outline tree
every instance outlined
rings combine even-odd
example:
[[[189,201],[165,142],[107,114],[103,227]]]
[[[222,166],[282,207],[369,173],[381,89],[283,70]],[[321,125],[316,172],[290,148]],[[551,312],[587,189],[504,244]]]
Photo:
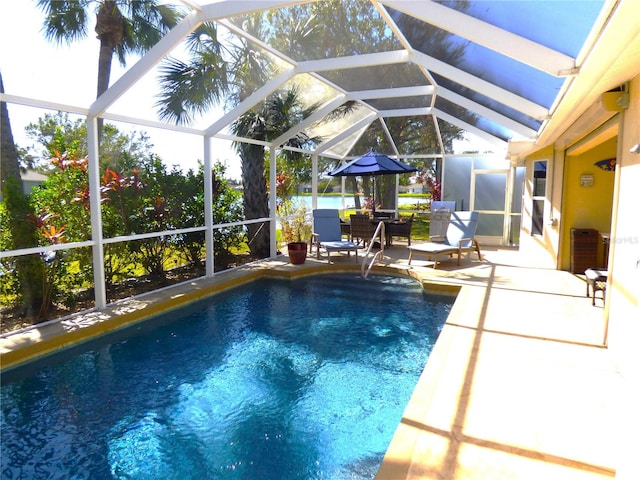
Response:
[[[157,104],[160,118],[178,123],[189,123],[196,115],[204,113],[214,104],[226,103],[233,106],[245,99],[275,73],[276,67],[270,58],[244,38],[238,38],[225,47],[218,41],[216,24],[206,22],[188,36],[187,43],[191,56],[189,63],[174,59],[167,59],[162,69],[161,94]],[[316,110],[318,105],[304,106],[299,91],[292,87],[262,102],[235,122],[231,128],[237,136],[264,141],[272,140],[289,129]],[[269,216],[265,170],[265,146],[237,141],[235,147],[242,161],[243,203],[246,219],[263,218]],[[270,244],[269,231],[262,224],[251,224],[247,226],[251,254],[257,257],[266,257],[269,253]],[[269,34],[264,15],[256,14],[237,19],[251,34],[258,38]],[[288,162],[290,170],[299,181],[305,174],[299,166],[304,155],[286,150],[281,158]],[[301,133],[286,141],[286,145],[301,148],[320,142]],[[317,30],[309,21],[298,29],[299,36],[310,35]],[[354,104],[347,102],[345,107],[337,110],[343,113]]]
[[[277,92],[259,106],[244,115],[232,125],[232,131],[237,136],[266,141],[272,140],[288,130],[318,109],[317,103],[307,107],[303,105],[297,89],[293,88],[283,92]],[[242,160],[243,179],[246,181],[243,195],[245,210],[252,212],[253,218],[265,217],[269,215],[265,174],[265,149],[263,145],[235,142],[234,144]],[[269,256],[270,238],[267,230],[258,225],[247,225],[252,254],[262,257]],[[303,133],[299,133],[288,140],[285,145],[301,148],[319,144],[320,138],[310,138]],[[296,151],[283,150],[282,155],[290,165],[295,165],[303,155]]]
[[[172,5],[162,4],[156,0],[139,1],[135,0],[38,0],[38,5],[45,15],[43,26],[45,39],[59,43],[69,43],[86,37],[91,13],[95,14],[96,20],[95,32],[100,42],[98,65],[97,98],[109,88],[112,61],[115,54],[123,67],[126,65],[127,55],[144,53],[156,44],[164,34],[177,24],[181,14]],[[102,137],[102,122],[99,118],[99,127],[98,138]]]
[[[49,226],[64,230],[65,241],[83,241],[91,238],[91,231],[86,133],[86,121],[72,119],[67,115],[59,112],[55,114],[47,114],[26,127],[28,137],[41,146],[40,157],[48,161],[48,178],[40,188],[31,194],[31,202],[36,208],[36,218],[47,218]],[[151,147],[145,134],[138,132],[123,134],[112,124],[104,124],[100,163],[102,183],[101,188],[103,234],[107,237],[130,234],[135,223],[132,212],[136,212],[142,208],[138,201],[143,183],[137,179],[136,172],[152,161]],[[90,250],[86,249],[74,249],[60,254],[55,260],[60,264],[55,288],[70,290],[91,282],[92,275]],[[117,281],[130,272],[135,261],[126,243],[108,244],[105,250],[105,275],[107,283]],[[72,278],[63,279],[67,266],[72,263],[78,266]]]
[[[192,58],[187,63],[170,57],[161,68],[161,94],[157,103],[160,118],[182,124],[190,123],[196,115],[205,112],[213,105],[225,102],[234,105],[248,97],[251,92],[263,84],[274,68],[266,56],[260,56],[250,43],[242,39],[225,49],[217,39],[218,32],[215,23],[204,23],[187,37],[187,46]],[[252,144],[237,144],[236,148],[242,160],[243,202],[245,219],[254,219],[268,216],[267,194],[264,173],[264,147]],[[269,255],[269,230],[262,224],[250,224],[247,228],[251,253],[257,257],[264,257]],[[236,128],[250,138],[264,139],[266,135],[265,124],[248,114],[239,121]],[[261,29],[256,23],[252,29]]]
[[[210,106],[225,102],[233,106],[247,98],[255,89],[263,85],[276,68],[271,61],[249,42],[240,38],[225,48],[217,39],[218,32],[215,24],[206,22],[188,36],[187,43],[191,56],[189,63],[169,58],[162,69],[161,95],[157,104],[161,118],[179,123],[189,123],[196,115],[207,111]],[[264,141],[271,140],[310,113],[301,107],[297,92],[291,91],[285,96],[274,96],[271,100],[262,103],[235,122],[231,129],[239,136]],[[243,203],[246,219],[264,218],[269,215],[265,174],[265,148],[261,145],[236,142],[235,147],[242,161]],[[249,224],[247,228],[251,253],[257,257],[269,256],[270,243],[269,231],[263,224]],[[258,37],[264,33],[264,23],[262,17],[254,15],[239,19],[248,29]],[[299,136],[291,141],[300,145],[309,139]]]
[[[204,194],[203,167],[201,163],[197,171],[190,170],[176,178],[179,184],[171,193],[180,207],[175,220],[177,228],[185,228],[205,225],[204,204]],[[241,194],[233,188],[229,181],[225,179],[226,171],[224,165],[216,161],[212,167],[212,186],[213,224],[237,222],[242,219],[242,213]],[[234,227],[218,228],[214,229],[214,249],[215,265],[218,270],[228,268],[232,249],[239,248],[245,237],[243,227]],[[202,267],[202,259],[204,251],[205,237],[204,232],[191,232],[176,236],[175,244],[183,253],[187,261],[199,268]]]
[[[23,192],[19,163],[18,151],[14,142],[7,106],[5,102],[0,102],[0,129],[1,133],[0,162],[0,185],[11,235],[10,249],[17,249],[38,246],[38,232],[35,223],[28,221],[33,212],[29,199]],[[21,255],[15,259],[14,267],[22,296],[23,314],[31,317],[40,311],[43,299],[44,265],[39,255]],[[2,77],[0,72],[0,92],[4,93]]]
[[[123,134],[114,126],[106,123],[104,129],[101,164],[101,210],[104,237],[204,226],[204,193],[203,170],[183,172],[175,167],[169,170],[152,151],[144,133],[134,132]],[[91,236],[87,170],[86,127],[85,122],[71,120],[67,114],[47,114],[28,127],[28,136],[42,146],[41,157],[49,160],[48,179],[28,196],[29,203],[35,207],[26,224],[34,229],[33,246],[70,241],[85,241]],[[133,273],[139,263],[147,272],[163,279],[168,258],[180,265],[190,262],[200,268],[205,241],[203,232],[192,232],[127,242],[108,243],[105,249],[105,277],[110,287]],[[50,300],[34,306],[34,312],[45,316],[52,300],[57,303],[73,301],[75,293],[92,285],[90,248],[76,248],[36,257],[45,275],[37,284]],[[213,214],[215,223],[231,223],[242,219],[239,195],[224,179],[224,167],[217,162],[213,167]],[[240,227],[217,229],[214,234],[214,250],[217,268],[223,268],[231,257],[230,250],[240,245],[244,238]],[[0,290],[11,299],[16,294],[18,277],[13,274],[16,260],[3,258],[1,267],[3,279]],[[9,229],[11,222],[4,201],[0,206],[0,249],[14,249]],[[111,298],[114,290],[109,288]]]
[[[212,105],[225,103],[232,107],[246,98],[277,72],[277,66],[269,54],[251,43],[247,38],[239,36],[224,44],[218,41],[218,34],[215,24],[200,25],[188,38],[187,43],[191,56],[188,62],[170,59],[164,65],[161,79],[162,93],[157,104],[161,118],[179,123],[188,123],[197,115],[205,113]],[[320,59],[393,50],[403,47],[370,2],[341,2],[339,9],[333,1],[320,1],[284,8],[268,10],[249,15],[234,17],[232,21],[250,35],[282,51],[296,60]],[[322,77],[348,90],[362,90],[380,88],[380,78],[388,79],[387,87],[421,84],[426,81],[423,72],[409,65],[402,66],[399,74],[397,65],[385,65],[376,67],[321,72]],[[264,168],[264,148],[260,145],[245,143],[236,145],[242,161],[246,219],[259,218],[268,214]],[[428,129],[418,122],[391,124],[391,135],[405,135],[408,147],[405,153],[416,153],[427,148],[439,148],[433,128]],[[269,139],[260,117],[261,105],[234,124],[234,130],[244,137],[261,140]],[[367,149],[387,139],[375,132],[363,137],[371,142]],[[336,113],[358,107],[348,102],[337,109]],[[459,135],[460,129],[452,129],[446,134]],[[449,44],[442,46],[443,51],[453,46]],[[266,248],[261,240],[259,250]],[[441,34],[433,38],[442,39]]]
[[[231,55],[223,49],[222,44],[217,41],[217,29],[215,23],[204,23],[195,29],[186,39],[186,46],[191,56],[188,62],[171,57],[166,58],[160,67],[161,78],[160,83],[161,92],[156,103],[159,117],[163,120],[185,125],[191,123],[196,115],[207,111],[211,106],[223,103],[231,89],[230,85],[233,81],[233,73],[229,70],[226,58]],[[238,55],[235,60],[239,61]]]
[[[35,122],[31,122],[25,129],[28,137],[41,147],[41,151],[35,153],[42,159],[50,159],[56,150],[61,153],[74,151],[81,157],[88,154],[86,122],[82,119],[72,119],[68,113],[58,112],[54,114],[46,113]],[[150,158],[152,154],[152,145],[147,134],[142,131],[134,131],[127,134],[120,132],[116,126],[108,123],[103,125],[102,140],[99,155],[99,163],[101,170],[110,169],[118,172],[140,167],[144,158]]]

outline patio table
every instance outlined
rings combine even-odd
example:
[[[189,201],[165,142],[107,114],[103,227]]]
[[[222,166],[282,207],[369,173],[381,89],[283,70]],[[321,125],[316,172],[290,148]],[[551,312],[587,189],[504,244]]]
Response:
[[[389,225],[396,223],[400,223],[398,218],[391,218],[380,217],[376,218],[370,218],[370,222],[377,226],[379,222],[383,222],[385,226],[385,247],[391,246],[391,237],[390,232]],[[380,241],[382,244],[382,231],[380,234]]]

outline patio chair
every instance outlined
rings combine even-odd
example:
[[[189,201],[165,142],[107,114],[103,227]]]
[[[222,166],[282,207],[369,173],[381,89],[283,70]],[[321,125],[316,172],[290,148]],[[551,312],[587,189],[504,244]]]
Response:
[[[430,242],[437,242],[441,243],[445,241],[446,237],[446,234],[450,220],[452,210],[444,209],[432,210],[430,214],[429,239]]]
[[[352,240],[351,239],[350,223],[340,219],[340,225],[341,233],[342,237],[346,237],[348,240]]]
[[[434,242],[439,242],[441,243],[445,241],[446,235],[451,213],[455,211],[456,203],[455,201],[432,201],[430,205],[429,241]]]
[[[352,250],[355,252],[356,262],[357,264],[357,256],[358,246],[351,241],[343,241],[342,237],[339,214],[337,209],[313,209],[313,230],[310,247],[310,253],[313,244],[316,246],[317,258],[320,258],[320,251],[322,247],[326,250],[329,263],[331,263],[331,259],[330,255],[332,251],[346,251],[349,257]]]
[[[406,220],[395,221],[388,224],[386,233],[387,237],[387,244],[391,245],[393,237],[403,237],[408,239],[408,246],[411,246],[411,231],[415,213],[413,214]]]
[[[374,220],[378,220],[391,219],[394,217],[394,213],[390,212],[373,212],[373,216]]]
[[[462,254],[474,251],[478,254],[479,260],[482,260],[479,244],[474,237],[476,232],[479,213],[474,211],[472,212],[452,212],[450,221],[448,226],[444,243],[434,242],[426,242],[418,245],[408,246],[410,252],[408,263],[410,265],[414,254],[424,255],[434,260],[433,268],[435,269],[438,262],[438,257],[445,255],[458,255],[457,265],[460,265],[460,259]]]
[[[358,243],[361,239],[366,248],[367,243],[371,241],[377,226],[368,215],[362,214],[350,214],[351,234],[351,240]]]

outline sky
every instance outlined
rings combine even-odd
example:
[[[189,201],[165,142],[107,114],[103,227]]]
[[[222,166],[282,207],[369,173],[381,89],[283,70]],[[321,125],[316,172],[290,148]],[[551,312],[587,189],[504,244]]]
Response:
[[[96,98],[99,42],[95,37],[94,25],[90,25],[88,37],[84,40],[70,44],[56,45],[45,40],[41,30],[43,15],[38,8],[35,0],[1,0],[0,5],[0,66],[6,93],[85,108]],[[177,165],[181,168],[195,168],[198,160],[203,160],[203,142],[201,137],[146,127],[112,122],[122,131],[134,130],[147,132],[156,151],[168,165]],[[147,92],[158,92],[153,71],[121,98],[109,111],[120,114],[157,121],[156,110],[153,105],[153,96]],[[55,110],[44,110],[37,108],[8,104],[14,140],[21,148],[34,144],[26,136],[24,128],[46,113],[55,113]],[[227,177],[240,179],[240,161],[231,150],[230,141],[214,140],[213,159],[221,161],[227,165]],[[111,86],[125,71],[115,59],[112,65]],[[126,68],[133,66],[139,57],[130,56]]]
[[[94,24],[89,27],[87,39],[69,44],[56,45],[45,40],[42,31],[43,14],[37,7],[36,0],[1,0],[0,5],[0,67],[4,81],[5,93],[86,108],[95,100],[96,93],[99,43],[94,34]],[[203,159],[203,142],[201,137],[141,126],[112,122],[122,131],[134,130],[147,132],[156,152],[169,165],[176,165],[184,169],[196,167],[197,161]],[[158,92],[156,78],[157,72],[151,71],[109,108],[109,112],[158,121],[153,94]],[[24,149],[33,143],[26,136],[24,129],[29,123],[36,121],[47,112],[55,114],[55,110],[42,110],[37,108],[8,104],[11,124],[15,142]],[[214,139],[213,158],[227,165],[227,176],[234,179],[241,179],[240,162],[228,141]],[[125,71],[115,59],[112,66],[111,86]],[[465,150],[486,149],[481,142],[480,146],[472,140],[458,147]],[[203,120],[202,124],[193,126],[203,128],[216,120],[215,116]],[[132,67],[139,58],[128,57],[127,68]]]

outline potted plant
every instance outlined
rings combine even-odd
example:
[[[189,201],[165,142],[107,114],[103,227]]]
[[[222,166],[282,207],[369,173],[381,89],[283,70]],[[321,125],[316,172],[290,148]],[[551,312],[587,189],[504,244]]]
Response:
[[[364,214],[371,216],[371,213],[376,211],[375,210],[376,207],[373,196],[369,196],[364,198],[364,204],[361,210],[363,215]]]
[[[277,211],[281,228],[282,240],[287,243],[289,259],[292,264],[301,264],[305,262],[307,253],[308,241],[310,240],[312,229],[309,219],[306,204],[300,199],[292,200],[290,195],[284,194],[289,190],[286,188],[287,183],[287,179],[282,173],[277,176],[278,198]]]
[[[280,221],[282,236],[283,240],[287,243],[289,257],[292,264],[301,264],[305,262],[307,253],[308,243],[311,236],[311,225],[309,221],[306,206],[303,201],[293,201],[290,199],[285,199],[279,206]]]

